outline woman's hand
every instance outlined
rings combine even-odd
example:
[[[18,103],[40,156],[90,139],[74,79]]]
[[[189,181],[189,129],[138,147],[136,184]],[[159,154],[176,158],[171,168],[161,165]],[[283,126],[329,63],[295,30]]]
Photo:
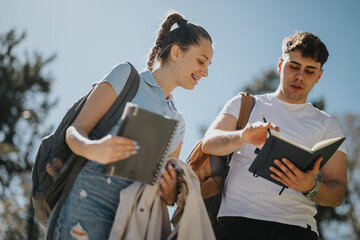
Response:
[[[138,145],[136,141],[124,137],[108,135],[101,139],[92,141],[91,147],[90,145],[89,150],[89,159],[103,164],[106,164],[114,162],[125,159],[132,155],[135,155],[140,147]]]
[[[162,176],[160,179],[160,187],[159,196],[169,205],[175,203],[177,196],[177,176],[175,170],[171,164],[168,164],[165,171],[162,172]]]

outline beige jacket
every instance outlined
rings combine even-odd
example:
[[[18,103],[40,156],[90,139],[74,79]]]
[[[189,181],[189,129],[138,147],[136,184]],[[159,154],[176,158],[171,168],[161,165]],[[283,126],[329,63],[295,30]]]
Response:
[[[173,232],[171,230],[167,208],[166,204],[162,201],[157,193],[159,188],[158,182],[152,186],[135,182],[125,189],[121,191],[119,204],[109,239],[113,240],[126,239],[142,240],[173,239],[186,240],[190,239],[203,240],[210,240],[215,238],[200,192],[200,186],[197,177],[190,166],[179,160],[176,160],[176,170],[182,173],[178,179],[178,185],[179,193],[177,197],[177,208],[172,219],[172,223],[174,227]]]

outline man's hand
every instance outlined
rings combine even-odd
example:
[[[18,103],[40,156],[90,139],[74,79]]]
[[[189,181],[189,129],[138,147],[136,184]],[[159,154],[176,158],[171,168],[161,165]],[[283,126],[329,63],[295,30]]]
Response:
[[[259,121],[258,121],[254,123],[248,123],[245,128],[241,131],[240,130],[242,140],[246,143],[249,143],[259,147],[263,146],[267,138],[268,130],[274,130],[278,132],[280,131],[279,127],[271,123],[263,123]]]
[[[236,130],[237,124],[237,118],[230,114],[220,114],[209,128],[204,136],[203,141],[202,150],[206,153],[221,156],[227,155],[242,146],[250,143],[256,146],[262,146],[265,142],[268,134],[268,130],[274,130],[278,132],[280,131],[279,127],[271,123],[264,123],[259,121],[252,123],[247,124],[244,129],[240,130]]]
[[[274,167],[270,167],[270,169],[274,174],[270,175],[272,178],[282,183],[288,187],[302,193],[305,193],[312,189],[315,185],[315,178],[319,171],[320,165],[323,158],[319,157],[315,162],[313,169],[304,172],[299,169],[287,159],[283,157],[282,161],[275,159],[274,162],[281,170],[281,171]]]

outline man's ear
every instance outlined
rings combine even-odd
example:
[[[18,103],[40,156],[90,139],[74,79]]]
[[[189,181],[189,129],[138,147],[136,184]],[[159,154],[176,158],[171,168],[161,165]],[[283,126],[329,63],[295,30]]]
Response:
[[[174,44],[171,48],[170,55],[171,59],[173,62],[177,62],[177,61],[179,58],[182,52],[180,47],[179,46],[179,45]]]
[[[318,83],[319,82],[324,70],[325,69],[321,69],[317,80],[316,83]]]
[[[284,61],[282,57],[280,57],[279,60],[278,65],[278,69],[277,69],[279,74],[280,74],[283,62]]]

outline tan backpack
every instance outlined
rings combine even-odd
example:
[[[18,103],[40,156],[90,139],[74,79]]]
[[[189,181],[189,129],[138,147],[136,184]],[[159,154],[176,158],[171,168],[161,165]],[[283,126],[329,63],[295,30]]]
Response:
[[[217,214],[220,206],[223,188],[229,169],[229,164],[233,153],[223,156],[217,156],[204,153],[202,149],[203,140],[201,139],[196,144],[186,161],[186,163],[190,165],[198,177],[200,182],[201,193],[209,215],[210,220],[213,226],[216,221]],[[244,128],[248,121],[251,112],[255,104],[255,98],[250,94],[242,92],[238,94],[242,96],[241,107],[237,124],[237,129],[239,130]]]

